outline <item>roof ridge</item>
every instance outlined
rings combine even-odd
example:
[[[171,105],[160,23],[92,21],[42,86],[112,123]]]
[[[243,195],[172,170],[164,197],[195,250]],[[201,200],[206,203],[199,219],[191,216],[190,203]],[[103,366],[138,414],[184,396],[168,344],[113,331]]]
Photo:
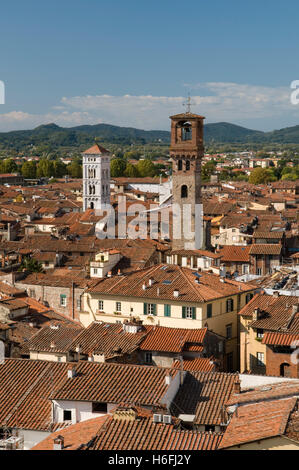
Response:
[[[196,291],[196,286],[193,284],[192,283],[186,274],[181,266],[179,266],[179,269],[180,271],[183,275],[187,282],[196,294],[197,295],[199,296],[202,301],[204,301],[204,299],[201,293],[197,290]]]

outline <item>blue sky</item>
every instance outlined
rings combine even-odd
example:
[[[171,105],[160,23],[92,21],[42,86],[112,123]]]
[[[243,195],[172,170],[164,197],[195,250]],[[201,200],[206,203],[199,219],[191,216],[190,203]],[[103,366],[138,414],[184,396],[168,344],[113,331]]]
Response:
[[[169,129],[169,114],[181,111],[185,97],[190,92],[196,105],[193,110],[205,115],[208,122],[227,121],[253,128],[265,130],[299,124],[299,106],[290,105],[290,83],[299,78],[298,62],[299,44],[299,19],[297,1],[264,0],[245,2],[238,0],[191,0],[187,1],[169,0],[108,0],[62,0],[58,1],[12,0],[1,4],[0,21],[0,79],[5,83],[6,101],[0,108],[0,131],[31,128],[42,123],[54,122],[67,127],[82,124],[103,122],[149,129]]]

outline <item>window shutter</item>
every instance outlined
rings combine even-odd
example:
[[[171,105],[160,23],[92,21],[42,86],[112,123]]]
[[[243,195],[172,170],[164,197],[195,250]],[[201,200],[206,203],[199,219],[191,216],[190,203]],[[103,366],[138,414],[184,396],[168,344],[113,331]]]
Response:
[[[157,315],[157,311],[156,306],[157,308],[156,304],[153,304],[153,315],[156,316]]]
[[[235,300],[231,299],[231,311],[235,310],[234,309],[234,301]]]
[[[164,307],[164,316],[166,317],[170,317],[171,315],[171,311],[170,313],[171,306],[167,304],[165,304]]]
[[[147,315],[147,303],[144,303],[144,315]]]
[[[182,309],[182,318],[186,318],[186,307],[183,306]]]
[[[194,307],[192,307],[192,319],[194,319],[195,321],[196,317],[196,308]]]

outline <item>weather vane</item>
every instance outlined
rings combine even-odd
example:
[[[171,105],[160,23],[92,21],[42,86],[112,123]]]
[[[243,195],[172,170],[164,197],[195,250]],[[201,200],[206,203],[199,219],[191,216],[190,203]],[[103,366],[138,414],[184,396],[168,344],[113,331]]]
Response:
[[[190,114],[191,112],[191,106],[195,105],[195,103],[191,102],[191,98],[189,93],[188,96],[188,97],[185,103],[183,103],[183,106],[186,107],[186,114]]]

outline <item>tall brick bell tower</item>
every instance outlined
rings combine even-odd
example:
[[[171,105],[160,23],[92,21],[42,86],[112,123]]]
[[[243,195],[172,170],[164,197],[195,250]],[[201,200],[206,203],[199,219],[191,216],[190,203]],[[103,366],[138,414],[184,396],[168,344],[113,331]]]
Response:
[[[181,205],[181,215],[183,205],[190,204],[192,217],[191,222],[192,233],[195,231],[195,204],[201,204],[201,161],[204,154],[203,134],[204,122],[204,117],[190,112],[190,102],[189,104],[189,110],[185,113],[175,115],[170,117],[171,121],[171,136],[170,155],[172,162],[172,167],[173,203]],[[191,240],[185,238],[182,230],[182,239],[173,239],[172,246],[172,250],[179,250],[183,249],[188,250],[201,249],[205,243],[201,243],[195,238]],[[182,226],[184,224],[182,216]]]

